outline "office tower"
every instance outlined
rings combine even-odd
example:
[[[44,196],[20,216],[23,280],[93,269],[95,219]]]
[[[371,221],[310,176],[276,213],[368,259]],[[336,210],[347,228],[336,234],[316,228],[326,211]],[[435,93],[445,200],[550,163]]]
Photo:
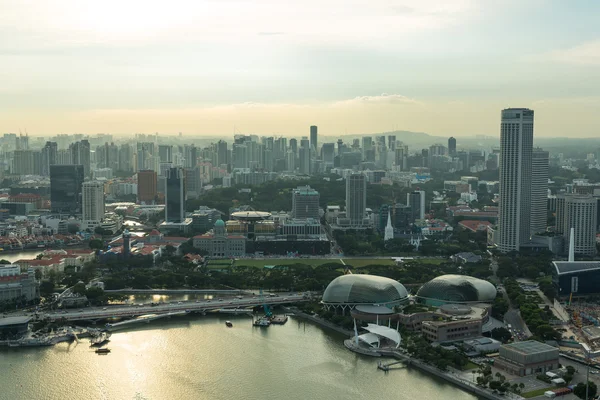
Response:
[[[573,244],[575,254],[582,256],[595,256],[596,252],[596,227],[598,212],[598,206],[597,199],[590,195],[569,194],[565,195],[557,196],[557,232],[562,233],[565,238],[565,248],[569,248]],[[574,243],[572,241],[571,229],[574,229]]]
[[[248,149],[246,145],[242,144],[233,144],[232,149],[232,159],[233,157],[232,163],[234,168],[248,168],[249,164],[248,153]]]
[[[456,140],[454,137],[450,137],[448,140],[448,151],[450,156],[453,157],[456,155]]]
[[[298,152],[298,144],[297,139],[293,138],[292,137],[289,141],[290,150],[294,153],[295,156],[297,156]]]
[[[329,167],[333,167],[335,154],[335,143],[325,143],[322,145],[321,152],[321,157],[326,168]]]
[[[547,227],[547,207],[549,168],[549,153],[539,148],[535,148],[532,152],[532,167],[531,190],[531,207],[530,234],[545,232]]]
[[[310,147],[310,141],[305,137],[303,137],[300,142],[300,146],[298,154],[299,158],[299,171],[301,174],[310,175],[311,171]]]
[[[152,170],[143,170],[137,172],[138,186],[138,195],[137,199],[139,203],[143,202],[147,204],[152,204],[156,200],[157,194],[157,173]]]
[[[90,144],[88,140],[85,139],[80,141],[72,143],[69,147],[69,151],[71,152],[71,163],[75,165],[82,165],[84,169],[84,176],[86,177],[90,176]]]
[[[153,142],[137,142],[137,169],[138,171],[150,169],[153,170],[157,170],[154,160],[155,146]]]
[[[461,164],[462,168],[461,170],[464,172],[469,172],[471,163],[470,162],[470,153],[466,151],[460,151],[456,153],[456,156],[459,160]]]
[[[193,145],[184,145],[183,154],[184,160],[184,164],[183,164],[185,168],[195,168],[197,164],[198,155],[197,152],[197,148]],[[214,166],[218,166],[221,164],[215,163]],[[225,148],[225,152],[226,154],[226,150]]]
[[[346,216],[349,220],[351,226],[363,226],[366,210],[366,176],[362,174],[351,174],[346,179]]]
[[[159,145],[158,147],[159,159],[160,162],[171,162],[173,161],[172,150],[172,146],[170,145]]]
[[[368,161],[374,161],[373,142],[372,138],[370,137],[362,137],[362,159]],[[358,144],[358,142],[355,143]]]
[[[501,252],[519,251],[520,245],[530,240],[532,160],[534,117],[534,111],[523,108],[511,108],[503,110],[501,114],[500,183],[499,193],[500,197],[499,209],[497,246]]]
[[[408,193],[407,194],[407,204],[410,208],[411,211],[412,221],[419,219],[425,219],[425,192],[419,190]]]
[[[292,191],[292,218],[297,219],[305,219],[312,218],[317,220],[320,218],[319,213],[319,203],[320,197],[319,192],[308,186],[300,186]]]
[[[13,169],[12,173],[19,175],[32,175],[34,172],[34,165],[33,152],[30,150],[15,150],[13,154]]]
[[[50,187],[51,207],[52,213],[81,214],[81,196],[82,186],[84,179],[84,167],[81,165],[55,165],[50,165]]]
[[[165,183],[165,221],[167,222],[180,223],[184,221],[185,217],[185,188],[184,173],[181,168],[171,168],[167,171]]]
[[[318,150],[318,130],[317,126],[310,126],[310,147],[316,151]]]
[[[50,170],[50,165],[57,164],[58,151],[58,147],[56,142],[47,141],[45,145],[41,151],[41,175],[45,176],[49,176]]]
[[[134,166],[138,167],[136,162],[135,164],[133,148],[130,144],[124,144],[119,147],[118,156],[118,170],[128,172],[133,172]]]
[[[201,171],[200,167],[197,166],[193,168],[185,168],[185,179],[186,195],[187,199],[196,198],[200,196],[202,190]]]
[[[105,210],[104,187],[103,183],[96,181],[88,181],[83,183],[82,188],[82,221],[83,229],[95,229],[100,224],[104,217]]]
[[[292,150],[288,150],[286,156],[286,167],[287,171],[295,171],[296,167],[295,161],[296,159],[294,152]]]
[[[343,141],[342,139],[338,139],[337,142],[337,155],[341,155],[343,152],[343,145],[344,147]]]
[[[397,167],[401,170],[403,171],[408,169],[408,163],[407,165],[408,159],[408,146],[406,145],[400,144],[396,144],[395,151],[395,157],[394,162],[396,166]]]
[[[220,140],[217,144],[217,166],[226,165],[230,163],[231,161],[229,160],[228,153],[228,145],[226,141]]]

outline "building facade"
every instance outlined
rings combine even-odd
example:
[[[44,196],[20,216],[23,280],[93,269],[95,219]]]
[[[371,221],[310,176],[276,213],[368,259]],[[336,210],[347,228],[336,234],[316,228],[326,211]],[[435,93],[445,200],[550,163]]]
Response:
[[[549,169],[549,152],[545,151],[540,148],[535,148],[532,152],[532,170],[531,193],[531,210],[530,233],[532,234],[545,232],[547,228],[547,205]]]
[[[362,174],[351,174],[346,179],[346,216],[349,220],[351,226],[362,226],[364,222],[366,210],[366,176]]]
[[[546,344],[531,340],[502,345],[499,350],[499,356],[494,363],[494,367],[508,372],[514,375],[523,376],[535,374],[541,374],[559,368],[559,349]]]
[[[583,256],[596,256],[596,223],[598,210],[597,209],[597,199],[590,195],[570,195],[565,197],[564,208],[564,234],[566,241],[565,248],[569,248],[571,241],[574,240],[574,253]],[[574,228],[574,239],[570,233],[572,228]]]
[[[534,110],[521,108],[502,109],[501,120],[500,177],[500,194],[497,247],[502,252],[518,251],[521,244],[528,242],[530,237],[531,192],[534,115]]]
[[[185,217],[185,202],[186,198],[184,170],[180,168],[170,168],[166,171],[165,190],[165,222],[172,222],[179,223],[184,221]]]
[[[292,213],[291,217],[295,219],[305,219],[310,218],[318,220],[319,218],[319,203],[320,197],[319,192],[309,186],[300,186],[293,190],[292,195]]]
[[[50,165],[50,187],[51,207],[52,213],[81,214],[81,199],[82,186],[84,178],[84,169],[82,165]]]
[[[157,194],[157,173],[152,170],[142,170],[137,173],[138,185],[138,201],[148,204],[152,204],[156,200]]]
[[[33,269],[29,268],[26,274],[22,274],[20,270],[20,265],[0,265],[0,301],[6,301],[10,302],[20,300],[30,301],[39,298],[39,292],[38,285],[35,279],[35,273]]]
[[[225,224],[223,220],[219,219],[214,225],[213,232],[202,235],[195,236],[193,239],[193,246],[206,252],[208,256],[218,258],[226,258],[242,256],[245,254],[246,246],[246,240],[244,236],[238,235],[227,235]]]
[[[82,188],[82,219],[83,229],[94,229],[99,226],[104,217],[105,209],[104,186],[102,182],[96,181],[88,181],[83,183]]]

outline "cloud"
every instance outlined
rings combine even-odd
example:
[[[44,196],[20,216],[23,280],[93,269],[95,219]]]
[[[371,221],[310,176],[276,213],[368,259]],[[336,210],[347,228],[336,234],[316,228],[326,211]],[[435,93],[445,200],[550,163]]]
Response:
[[[567,64],[590,66],[600,66],[600,39],[597,40],[589,41],[570,48],[554,50],[549,52],[532,56],[531,59],[535,61],[549,61]]]
[[[283,32],[259,32],[258,35],[265,36],[274,36],[285,35],[285,33]]]
[[[358,96],[354,98],[335,102],[333,106],[349,105],[358,104],[395,104],[418,105],[422,105],[422,103],[414,99],[398,94],[392,94],[382,93],[381,95],[377,95],[373,96],[369,95],[365,96]]]

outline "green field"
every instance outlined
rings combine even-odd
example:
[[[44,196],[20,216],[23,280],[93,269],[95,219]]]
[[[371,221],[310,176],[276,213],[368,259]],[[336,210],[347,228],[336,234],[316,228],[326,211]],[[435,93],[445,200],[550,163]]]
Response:
[[[537,397],[543,395],[546,391],[551,390],[555,388],[554,386],[550,386],[550,387],[539,389],[524,393],[521,394],[522,397],[526,398],[530,398]]]

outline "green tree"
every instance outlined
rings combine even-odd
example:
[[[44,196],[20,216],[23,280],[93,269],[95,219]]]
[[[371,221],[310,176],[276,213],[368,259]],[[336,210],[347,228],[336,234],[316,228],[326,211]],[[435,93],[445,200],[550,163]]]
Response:
[[[9,260],[3,259],[1,260],[0,261],[0,265],[9,265],[12,263],[8,261]]]
[[[100,250],[104,248],[104,243],[102,239],[92,239],[91,241],[90,239],[89,246],[90,248],[96,250]]]
[[[35,275],[35,279],[37,280],[41,280],[42,278],[42,273],[41,269],[35,269],[34,273]]]
[[[54,288],[55,288],[54,284],[52,281],[46,280],[48,281],[42,281],[40,284],[40,292],[41,296],[46,297],[50,296],[54,292]]]
[[[576,396],[580,398],[580,399],[590,400],[595,398],[597,391],[597,386],[593,381],[589,381],[589,390],[587,399],[586,398],[586,384],[582,382],[578,383],[575,387],[573,391]]]

